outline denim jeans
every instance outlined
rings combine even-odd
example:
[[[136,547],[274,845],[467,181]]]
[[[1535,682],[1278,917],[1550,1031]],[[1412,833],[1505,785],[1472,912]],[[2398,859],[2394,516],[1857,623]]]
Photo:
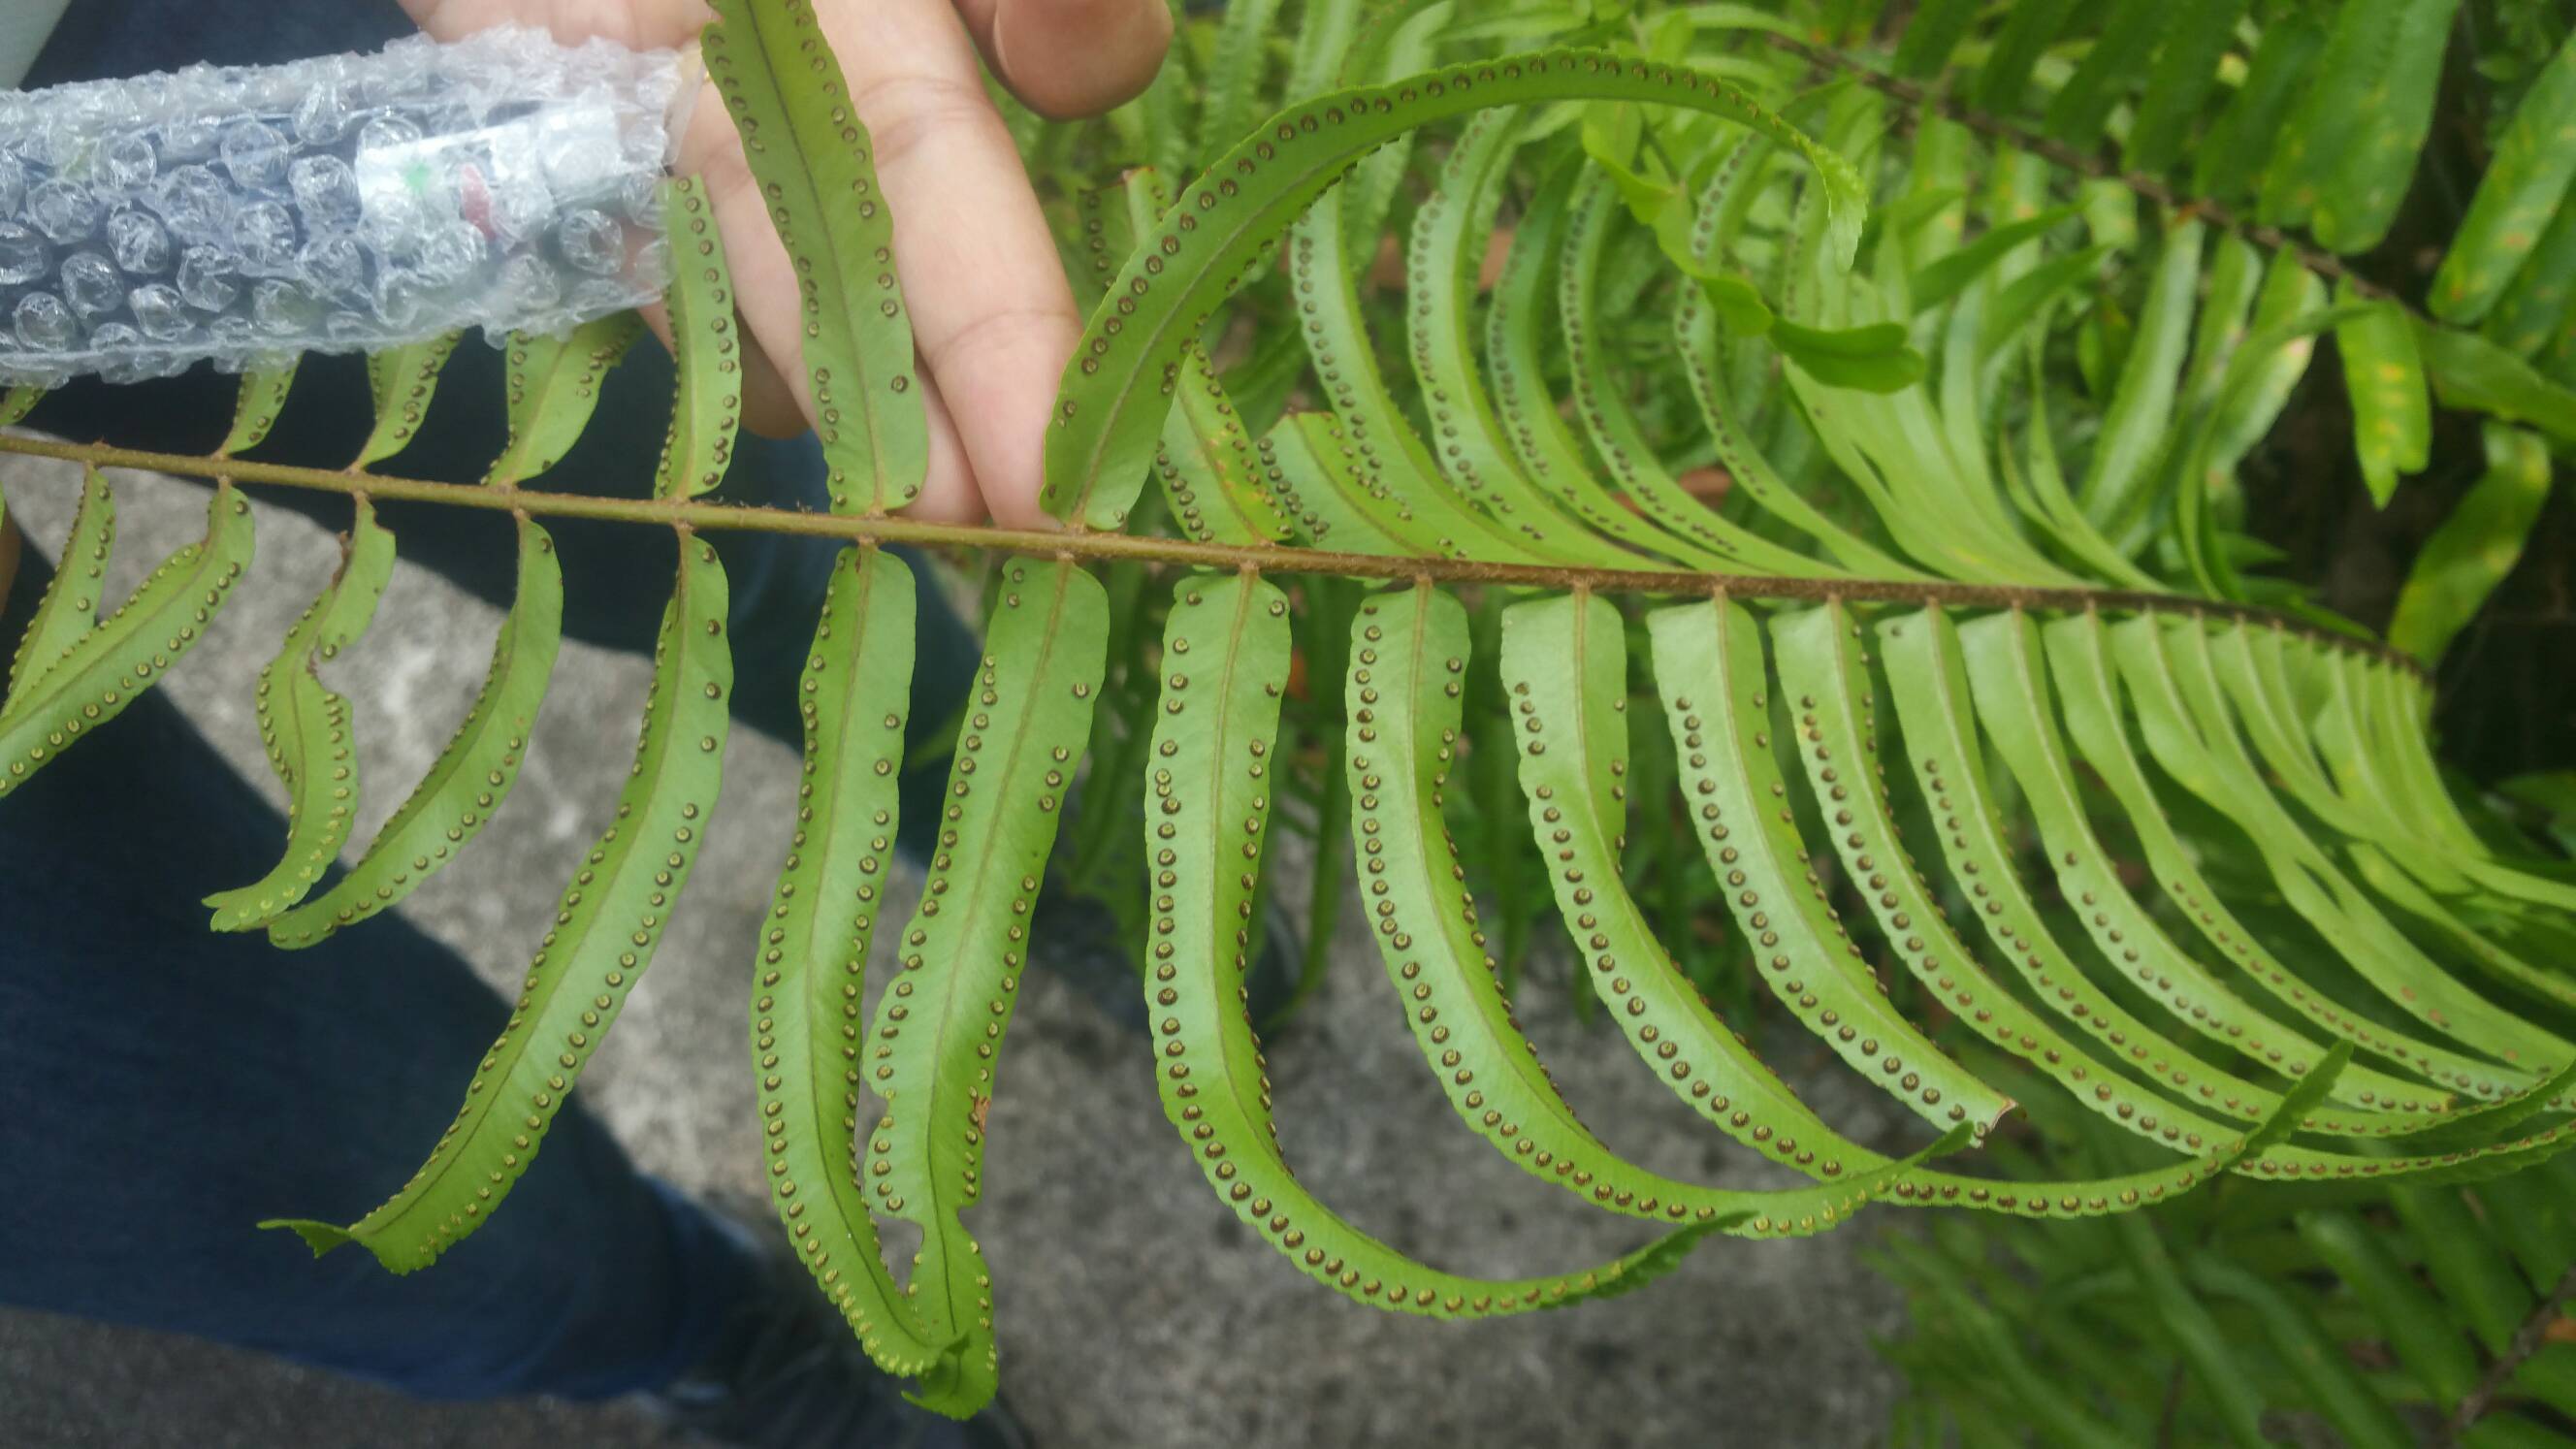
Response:
[[[350,1221],[387,1197],[440,1133],[509,1008],[450,952],[392,912],[290,957],[256,935],[212,935],[198,900],[277,852],[285,822],[162,695],[147,695],[0,802],[0,1303],[210,1337],[437,1397],[608,1396],[663,1385],[694,1361],[758,1279],[739,1231],[637,1170],[576,1097],[502,1212],[428,1271],[397,1278],[355,1247],[315,1260],[293,1236],[253,1226],[283,1213]],[[375,48],[409,27],[394,0],[83,0],[69,10],[28,84]],[[798,737],[795,684],[837,548],[827,541],[737,534],[715,537],[731,579],[737,719],[781,738]],[[632,525],[554,519],[570,636],[613,647],[649,649],[676,559],[669,534]],[[204,453],[225,433],[235,383],[203,372],[117,389],[79,382],[49,396],[30,424],[78,440]],[[669,361],[648,340],[608,377],[597,422],[540,487],[639,495],[652,476],[672,392]],[[407,477],[472,481],[503,438],[499,354],[469,338],[444,375],[423,436],[387,467]],[[262,458],[336,468],[353,456],[369,424],[368,387],[357,359],[308,358]],[[504,515],[381,502],[404,556],[502,603],[514,580],[510,527]],[[912,728],[935,731],[962,701],[977,655],[972,636],[923,577]],[[778,444],[744,437],[723,497],[820,507],[821,462],[810,438]],[[905,778],[907,845],[933,827],[944,763]],[[49,572],[30,550],[0,618],[10,648]],[[345,499],[254,490],[260,499],[347,526]]]

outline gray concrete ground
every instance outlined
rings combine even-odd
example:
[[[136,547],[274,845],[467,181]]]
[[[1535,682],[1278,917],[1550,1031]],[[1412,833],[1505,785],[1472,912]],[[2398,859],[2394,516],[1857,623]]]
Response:
[[[1665,1282],[1610,1302],[1495,1323],[1443,1325],[1361,1309],[1311,1284],[1247,1234],[1209,1192],[1158,1111],[1142,1043],[1118,1038],[1088,1005],[1038,974],[1024,1000],[993,1117],[985,1201],[973,1216],[996,1274],[1006,1389],[1044,1445],[1841,1445],[1876,1441],[1895,1386],[1868,1343],[1897,1324],[1895,1295],[1857,1261],[1870,1228],[1787,1245],[1714,1241]],[[1595,1261],[1636,1243],[1635,1229],[1525,1177],[1458,1125],[1408,1038],[1369,942],[1347,929],[1322,996],[1270,1054],[1286,1150],[1308,1184],[1370,1232],[1464,1272],[1525,1273]],[[371,1387],[204,1343],[0,1310],[0,1444],[17,1446],[640,1445],[671,1442],[632,1408],[421,1405]],[[784,849],[796,764],[786,746],[738,731],[727,761],[726,794],[689,893],[653,968],[578,1090],[647,1168],[695,1190],[749,1200],[759,1193],[743,1027],[747,949]],[[568,644],[519,789],[495,826],[405,908],[489,981],[514,986],[572,860],[598,828],[620,782],[648,671],[643,661]],[[405,565],[369,638],[332,668],[359,711],[365,840],[424,768],[476,689],[497,613]],[[242,771],[270,786],[249,709],[250,683],[285,627],[334,566],[329,534],[288,513],[261,510],[258,566],[208,639],[165,683]],[[1756,1186],[1769,1170],[1695,1125],[1608,1030],[1580,1028],[1548,967],[1523,1012],[1571,1100],[1622,1150],[1676,1175]],[[202,526],[201,491],[153,477],[121,474],[118,591]],[[78,473],[67,465],[0,457],[11,509],[49,556],[62,538]],[[1781,1068],[1830,1117],[1862,1136],[1908,1136],[1884,1102],[1793,1044]],[[388,1191],[408,1173],[423,1143],[380,1144]]]

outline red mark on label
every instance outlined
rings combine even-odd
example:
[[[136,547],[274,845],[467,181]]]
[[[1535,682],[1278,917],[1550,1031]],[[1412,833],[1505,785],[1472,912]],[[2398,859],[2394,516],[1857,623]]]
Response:
[[[479,168],[469,161],[460,168],[458,179],[461,215],[488,240],[498,240],[499,233],[492,220],[492,194]]]

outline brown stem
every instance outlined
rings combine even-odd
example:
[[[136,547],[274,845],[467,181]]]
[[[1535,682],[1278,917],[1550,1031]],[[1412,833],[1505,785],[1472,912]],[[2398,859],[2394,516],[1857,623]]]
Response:
[[[2278,611],[2252,605],[2150,591],[1783,577],[1518,564],[1465,559],[1392,557],[1277,546],[1248,547],[1088,531],[1054,532],[940,524],[896,517],[843,515],[690,501],[626,499],[430,481],[221,458],[151,452],[0,433],[0,451],[182,475],[545,516],[582,517],[714,531],[751,531],[865,541],[995,549],[1018,554],[1171,564],[1202,568],[1457,584],[1461,583],[1667,596],[1705,596],[1716,591],[1747,599],[1871,602],[2070,613],[2092,611],[2191,615],[2261,623],[2328,646],[2355,650],[2414,668],[2413,661],[2383,645],[2324,630]]]
[[[2483,1417],[2520,1367],[2541,1348],[2550,1326],[2559,1319],[2571,1300],[2576,1300],[2576,1266],[2571,1266],[2544,1300],[2532,1310],[2474,1388],[2458,1404],[2436,1444],[2445,1448],[2460,1443],[2471,1427]]]
[[[1851,56],[1767,31],[1769,43],[1816,66],[1848,74],[1864,85],[1918,109],[1928,109],[1983,136],[2006,143],[2089,178],[2113,182],[2170,209],[2191,214],[2267,250],[2287,253],[2321,277],[2348,282],[2356,293],[2371,300],[2395,303],[2420,322],[2426,320],[2394,293],[2354,272],[2341,258],[2306,243],[2276,227],[2246,220],[2218,202],[2185,194],[2155,175],[2122,169],[2098,153],[2084,151],[1967,106],[1910,81],[1884,73]]]

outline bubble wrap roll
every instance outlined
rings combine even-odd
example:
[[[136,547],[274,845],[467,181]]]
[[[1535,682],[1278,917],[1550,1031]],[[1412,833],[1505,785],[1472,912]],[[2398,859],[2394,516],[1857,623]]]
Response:
[[[250,68],[193,67],[174,73],[0,95],[0,383],[52,385],[82,372],[123,380],[174,373],[204,359],[227,371],[274,364],[298,352],[380,350],[478,324],[495,340],[508,331],[552,332],[659,297],[669,266],[656,195],[692,86],[677,52],[632,52],[600,41],[569,48],[534,30],[502,27],[449,45],[411,36],[377,53]]]

